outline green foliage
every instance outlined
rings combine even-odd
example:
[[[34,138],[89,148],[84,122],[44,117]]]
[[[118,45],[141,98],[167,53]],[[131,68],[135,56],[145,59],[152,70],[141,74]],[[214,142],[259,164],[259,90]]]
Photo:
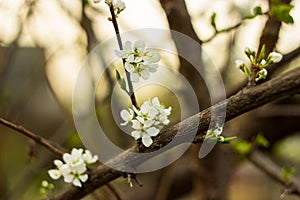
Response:
[[[258,6],[254,8],[253,11],[253,12],[255,16],[264,14],[262,12],[262,8],[259,6]]]
[[[244,17],[244,19],[252,19],[259,15],[262,15],[263,14],[262,9],[260,6],[258,6],[253,9],[253,14],[248,16]]]
[[[252,74],[251,70],[250,69],[250,68],[245,65],[244,65],[241,70],[244,72],[248,79],[249,78],[250,78]]]
[[[279,3],[281,2],[278,0],[272,4],[270,11],[271,16],[272,16],[285,23],[292,24],[294,23],[293,17],[290,15],[290,11],[295,7],[292,5]]]
[[[239,153],[243,155],[250,153],[252,149],[252,147],[251,143],[245,140],[240,140],[236,142],[233,145],[234,150]]]
[[[260,54],[257,61],[258,63],[262,63],[260,62],[264,59],[265,55],[265,45],[264,43],[260,51]]]
[[[266,148],[269,147],[270,144],[268,140],[264,137],[262,133],[259,133],[256,138],[255,141],[255,142],[257,146],[261,146]]]
[[[116,70],[116,78],[121,88],[126,91],[126,82],[124,78],[121,78],[120,73],[119,74],[118,70]]]
[[[282,175],[284,179],[284,180],[289,181],[290,181],[291,176],[295,175],[296,171],[295,168],[291,168],[285,167],[282,169]]]

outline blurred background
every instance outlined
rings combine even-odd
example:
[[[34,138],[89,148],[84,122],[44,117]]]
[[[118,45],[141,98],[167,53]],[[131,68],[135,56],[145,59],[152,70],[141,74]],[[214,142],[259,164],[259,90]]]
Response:
[[[90,52],[98,45],[114,36],[114,28],[108,19],[110,15],[107,5],[103,2],[97,4],[84,0],[0,0],[0,117],[21,125],[35,133],[60,145],[67,150],[73,147],[83,147],[75,128],[72,116],[72,94],[78,73]],[[286,0],[281,2],[295,6],[290,13],[294,20],[293,24],[280,23],[267,15],[258,16],[253,19],[244,20],[245,16],[251,15],[255,6],[261,6],[263,12],[267,12],[273,0],[217,0],[213,1],[197,0],[124,0],[127,8],[118,17],[121,32],[131,31],[136,29],[151,28],[172,29],[182,32],[202,44],[202,50],[188,49],[195,58],[203,61],[205,67],[215,66],[220,70],[228,97],[246,85],[245,76],[235,68],[234,60],[238,58],[247,59],[242,52],[246,46],[258,48],[265,43],[269,52],[275,50],[287,56],[280,64],[270,69],[270,78],[300,65],[300,0]],[[199,160],[198,155],[199,145],[193,145],[187,153],[173,164],[159,171],[138,175],[145,187],[129,187],[126,179],[120,178],[112,182],[124,199],[180,199],[184,200],[205,199],[228,199],[232,200],[265,199],[280,199],[283,187],[254,166],[251,162],[233,152],[230,145],[217,146],[206,158]],[[227,123],[224,129],[224,134],[250,140],[261,131],[271,144],[262,151],[282,166],[295,168],[299,179],[300,161],[300,95],[278,100],[241,116]],[[47,170],[53,167],[52,161],[56,156],[17,132],[0,125],[0,199],[7,200],[41,199],[39,192],[41,181],[47,179],[55,184],[55,194],[66,186],[62,181],[51,181],[47,174]],[[110,131],[110,138],[125,149],[134,143],[132,137],[120,138],[118,134],[119,130],[111,116],[111,94],[116,84],[113,65],[119,66],[121,61],[116,61],[106,72],[103,79],[94,81],[97,88],[96,107],[99,121]],[[204,81],[185,60],[170,54],[162,55],[161,63],[179,72],[188,79],[196,92],[200,110],[210,106],[210,100]],[[140,102],[158,95],[163,103],[173,107],[171,123],[179,122],[181,112],[176,98],[172,92],[162,87],[154,86],[139,89],[137,97]],[[180,45],[173,41],[171,34],[158,37],[149,37],[148,41],[158,40],[169,45],[175,51],[181,49]],[[104,186],[84,199],[115,199]],[[216,35],[213,39],[214,30],[211,24],[211,15],[216,12],[216,23],[219,30],[240,24],[236,28]],[[286,196],[287,200],[298,199],[293,196]],[[119,102],[125,106],[129,99]],[[175,82],[172,77],[161,76]]]

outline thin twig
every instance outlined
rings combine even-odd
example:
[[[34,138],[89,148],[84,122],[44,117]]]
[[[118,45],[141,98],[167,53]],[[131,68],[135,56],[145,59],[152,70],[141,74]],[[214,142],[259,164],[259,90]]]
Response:
[[[26,136],[30,138],[36,142],[47,148],[47,149],[51,151],[59,156],[62,156],[64,153],[65,152],[51,144],[45,139],[24,128],[23,126],[19,125],[17,125],[13,123],[2,118],[0,118],[0,123],[12,129],[17,131],[17,132],[21,133]]]
[[[205,40],[201,40],[204,42],[202,43],[207,43],[214,39],[218,34],[222,33],[226,33],[238,28],[239,27],[242,25],[243,21],[242,21],[238,23],[237,24],[230,27],[219,30],[214,32],[214,34],[207,39]]]
[[[41,145],[45,147],[49,150],[61,157],[65,152],[51,144],[45,139],[24,128],[23,126],[15,124],[2,118],[0,118],[0,123],[7,127],[8,127],[20,133],[21,133],[27,137],[28,137]],[[122,200],[119,193],[117,191],[110,183],[107,183],[106,185],[118,200]]]
[[[269,176],[286,187],[287,190],[284,191],[289,191],[289,194],[293,194],[300,195],[300,183],[294,176],[289,178],[289,180],[287,180],[283,177],[282,168],[275,163],[266,156],[257,150],[253,150],[252,152],[247,155],[248,160],[250,161],[257,167],[263,171]]]
[[[236,29],[241,26],[244,22],[246,20],[253,19],[248,17],[248,16],[244,17],[243,17],[240,22],[230,27],[218,30],[215,30],[214,34],[207,39],[206,40],[202,40],[204,44],[205,43],[209,42],[213,39],[219,34],[222,33],[226,33]],[[265,12],[260,15],[268,15],[268,12]]]
[[[115,13],[113,4],[111,4],[110,3],[109,8],[111,15],[111,20],[113,24],[115,31],[115,32],[117,39],[120,50],[123,50],[123,46],[121,36],[119,30],[118,24]],[[127,82],[129,91],[128,93],[131,99],[132,105],[133,105],[138,108],[139,107],[136,99],[133,87],[130,76],[130,74],[125,68],[125,61],[126,60],[122,59],[124,67],[126,74]]]

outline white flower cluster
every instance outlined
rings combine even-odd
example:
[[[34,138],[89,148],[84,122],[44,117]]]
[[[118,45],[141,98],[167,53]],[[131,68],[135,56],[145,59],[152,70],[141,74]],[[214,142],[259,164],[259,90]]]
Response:
[[[246,47],[244,52],[245,52],[251,63],[251,68],[247,66],[245,62],[244,61],[239,59],[235,61],[236,67],[244,72],[246,76],[250,79],[250,78],[253,74],[252,71],[254,67],[256,71],[257,71],[255,79],[256,83],[259,80],[264,79],[266,78],[268,73],[266,69],[266,67],[273,63],[277,63],[281,61],[283,56],[282,55],[282,54],[276,52],[272,52],[268,55],[266,59],[264,59],[265,55],[265,47],[263,46],[261,50],[260,55],[257,55],[257,50],[253,48]]]
[[[171,113],[172,107],[165,108],[161,104],[158,98],[156,96],[152,101],[148,100],[142,104],[140,109],[137,109],[134,105],[132,110],[131,108],[122,110],[120,114],[122,118],[125,122],[120,125],[124,126],[131,122],[133,130],[130,135],[132,136],[137,140],[141,138],[144,145],[148,148],[153,142],[152,137],[157,136],[160,130],[166,125],[170,123],[168,117]]]
[[[50,169],[48,172],[49,176],[53,179],[57,180],[58,179],[62,176],[63,177],[65,182],[70,183],[71,183],[76,186],[80,187],[82,186],[81,182],[86,182],[88,178],[88,176],[86,173],[87,169],[86,165],[94,163],[98,160],[98,156],[96,155],[92,156],[91,152],[89,150],[85,150],[83,153],[83,149],[78,149],[74,148],[71,150],[71,154],[67,153],[63,153],[63,161],[59,160],[54,160],[54,163],[57,168],[58,169]]]
[[[146,48],[145,45],[144,41],[138,40],[140,41],[136,41],[133,45],[130,41],[126,41],[124,45],[124,49],[120,51],[115,51],[116,55],[124,59],[125,59],[125,69],[130,73],[131,81],[136,82],[138,82],[140,77],[141,77],[145,80],[149,78],[150,77],[150,73],[156,72],[158,65],[158,63],[161,57],[160,56],[154,49]]]

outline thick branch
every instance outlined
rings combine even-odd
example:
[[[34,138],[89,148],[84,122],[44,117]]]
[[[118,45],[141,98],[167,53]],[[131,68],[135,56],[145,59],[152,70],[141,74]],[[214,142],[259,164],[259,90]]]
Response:
[[[233,96],[222,102],[214,106],[214,108],[221,108],[225,106],[227,107],[226,118],[226,122],[248,111],[252,110],[279,98],[300,93],[300,67],[299,67],[260,85],[242,90]],[[199,130],[198,134],[204,134],[208,127],[210,122],[212,108],[208,108],[201,112],[188,118],[172,127],[169,128],[162,132],[159,136],[154,139],[154,143],[148,148],[144,149],[135,146],[119,155],[110,161],[110,163],[123,163],[134,162],[139,163],[142,161],[129,156],[128,151],[137,151],[137,149],[145,152],[158,150],[162,146],[168,143],[175,137],[185,138],[184,136],[197,129]],[[82,188],[70,187],[52,199],[59,200],[65,199],[63,200],[71,199],[73,200],[80,199],[94,190],[115,179],[121,176],[123,173],[103,165],[101,165],[90,174],[90,179],[86,182]],[[184,129],[184,133],[178,136],[177,131],[179,128]]]
[[[210,103],[208,98],[203,98],[203,96],[208,96],[208,91],[205,82],[203,78],[204,73],[201,55],[202,55],[202,49],[197,46],[191,46],[186,44],[184,40],[182,40],[176,36],[175,32],[171,32],[172,38],[176,46],[177,52],[185,52],[189,57],[185,59],[183,57],[179,56],[180,65],[179,72],[188,80],[195,91],[199,104],[200,109],[203,109],[209,107]],[[195,30],[191,22],[191,17],[188,12],[186,4],[184,0],[160,0],[161,5],[165,12],[169,23],[170,29],[177,31],[188,36],[194,40],[201,46],[202,42],[197,35]],[[194,66],[198,66],[201,71],[201,76]],[[192,65],[191,63],[197,63]]]

